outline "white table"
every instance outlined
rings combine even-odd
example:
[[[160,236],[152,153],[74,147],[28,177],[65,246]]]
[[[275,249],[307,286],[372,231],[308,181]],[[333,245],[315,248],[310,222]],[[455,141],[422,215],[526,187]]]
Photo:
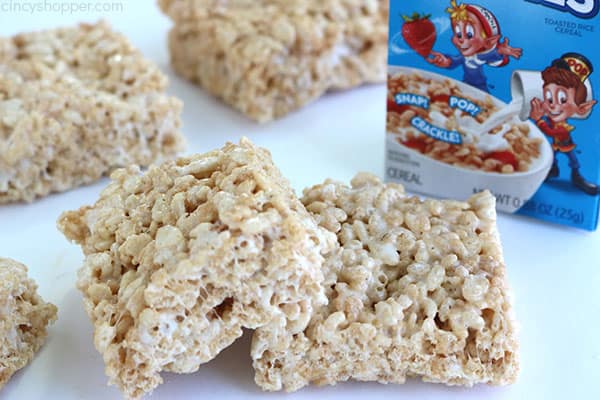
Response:
[[[498,388],[480,386],[472,389],[454,388],[412,381],[402,386],[352,382],[324,388],[308,388],[286,397],[290,399],[420,399],[451,399],[458,396],[468,399],[600,399],[600,233],[587,233],[519,217],[501,215],[499,221],[511,283],[515,293],[516,311],[520,324],[522,371],[518,383],[510,387]],[[333,94],[282,120],[266,125],[254,124],[174,75],[170,69],[165,41],[170,23],[151,2],[116,1],[122,9],[102,13],[82,12],[64,13],[53,11],[29,14],[8,9],[10,1],[0,0],[0,35],[96,20],[103,15],[171,76],[170,92],[185,101],[184,131],[189,141],[188,152],[201,152],[221,146],[226,140],[237,141],[242,134],[270,149],[275,161],[297,190],[329,177],[347,181],[359,170],[383,173],[385,88],[381,85],[362,88],[346,93]],[[91,326],[83,310],[80,295],[74,287],[76,272],[83,258],[79,248],[69,244],[55,228],[55,222],[61,211],[92,203],[108,180],[97,184],[46,198],[33,204],[0,207],[0,255],[17,259],[30,267],[30,274],[39,283],[42,296],[59,307],[59,320],[50,330],[49,340],[32,364],[16,374],[0,395],[5,400],[50,399],[120,399],[120,393],[113,387],[107,387],[101,357],[93,348]],[[249,350],[249,339],[249,334],[195,374],[182,376],[165,374],[165,384],[156,390],[153,399],[240,398],[279,398],[282,394],[264,394],[254,385]],[[69,3],[55,0],[47,3],[62,5]]]

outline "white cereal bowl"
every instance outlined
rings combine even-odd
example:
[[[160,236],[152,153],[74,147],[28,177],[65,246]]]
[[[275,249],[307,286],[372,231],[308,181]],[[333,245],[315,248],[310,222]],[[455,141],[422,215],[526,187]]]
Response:
[[[441,162],[400,144],[396,140],[397,134],[387,132],[386,137],[386,179],[406,184],[410,188],[423,193],[445,198],[464,199],[479,191],[488,189],[496,196],[498,210],[511,213],[516,211],[532,197],[544,181],[551,167],[553,160],[553,152],[544,135],[535,124],[530,121],[524,122],[516,122],[529,124],[531,137],[543,139],[540,150],[540,156],[532,162],[528,171],[508,174],[495,173],[458,167]],[[492,96],[469,85],[441,75],[422,70],[403,67],[390,67],[389,73],[393,76],[399,73],[411,74],[416,73],[427,79],[431,79],[440,81],[451,80],[467,96],[483,100],[489,95],[497,107],[505,107],[507,104]]]

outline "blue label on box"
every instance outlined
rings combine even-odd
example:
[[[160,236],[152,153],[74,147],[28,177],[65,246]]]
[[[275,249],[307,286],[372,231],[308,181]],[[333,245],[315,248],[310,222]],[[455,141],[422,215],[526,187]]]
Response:
[[[475,189],[489,189],[500,198],[511,198],[510,207],[499,204],[499,210],[514,212],[593,231],[597,227],[600,195],[600,99],[600,14],[600,0],[507,0],[502,2],[491,0],[390,0],[389,75],[388,98],[394,99],[397,107],[388,107],[388,166],[421,174],[423,178],[420,187],[407,185],[408,189],[444,197],[465,197]],[[465,171],[462,192],[441,193],[439,176],[428,179],[428,159],[436,162],[430,168],[439,175],[440,165],[448,165],[448,179],[455,179],[457,171]]]

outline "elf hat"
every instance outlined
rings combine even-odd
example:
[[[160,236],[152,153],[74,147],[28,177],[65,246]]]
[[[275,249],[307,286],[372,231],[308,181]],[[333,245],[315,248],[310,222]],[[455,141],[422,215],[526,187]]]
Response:
[[[593,66],[588,58],[578,53],[572,52],[563,54],[559,59],[553,61],[552,66],[553,66],[570,71],[574,74],[584,83],[585,83],[593,71]]]
[[[571,72],[577,76],[585,86],[587,90],[587,96],[586,101],[590,101],[594,98],[592,86],[589,79],[588,79],[594,70],[592,64],[588,58],[579,53],[571,52],[564,54],[559,58],[552,62],[551,66],[567,70]],[[588,113],[587,115],[578,117],[577,115],[572,118],[579,118],[586,119],[589,115]]]
[[[466,8],[468,12],[476,16],[476,17],[482,25],[487,37],[501,35],[501,32],[499,24],[494,14],[487,9],[481,6],[472,4],[467,4]]]

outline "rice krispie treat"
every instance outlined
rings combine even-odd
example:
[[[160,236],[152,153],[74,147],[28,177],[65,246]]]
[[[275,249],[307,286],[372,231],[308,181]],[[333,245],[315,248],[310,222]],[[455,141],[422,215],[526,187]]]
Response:
[[[269,153],[243,138],[239,145],[228,144],[220,150],[168,162],[141,175],[136,167],[114,171],[111,182],[95,205],[64,213],[57,224],[67,238],[81,245],[86,257],[78,278],[78,287],[83,292],[86,310],[95,326],[95,346],[103,356],[110,382],[119,386],[128,398],[137,398],[150,391],[162,382],[160,371],[191,373],[242,335],[242,328],[258,328],[276,319],[291,332],[300,332],[306,327],[315,306],[326,302],[322,285],[322,253],[329,252],[336,242],[335,235],[317,226],[273,163]]]
[[[175,25],[168,37],[172,63],[177,73],[194,82],[251,118],[261,122],[269,121],[282,116],[316,99],[329,90],[348,89],[365,83],[386,81],[388,0],[158,0],[162,10],[172,18]]]
[[[93,25],[84,24],[74,27],[19,35],[9,38],[0,38],[0,204],[17,201],[30,201],[53,192],[59,192],[94,181],[116,168],[134,163],[146,166],[158,159],[172,156],[183,147],[183,139],[179,132],[182,102],[165,94],[168,79],[159,69],[130,44],[125,37],[112,31],[106,23],[101,22]]]
[[[29,363],[45,341],[47,334],[47,326],[56,320],[57,309],[54,305],[45,302],[37,293],[37,286],[34,281],[28,278],[26,266],[10,259],[0,258],[0,389],[4,386],[14,373]]]
[[[421,377],[424,381],[469,386],[477,383],[506,384],[515,381],[518,371],[518,348],[501,247],[495,223],[495,200],[489,192],[478,193],[466,202],[430,200],[423,201],[406,195],[402,186],[391,184],[385,185],[372,175],[360,174],[355,177],[351,187],[330,181],[305,190],[303,202],[321,226],[337,234],[340,247],[327,255],[324,284],[329,304],[318,308],[304,332],[293,332],[277,321],[255,332],[252,348],[257,383],[266,390],[296,390],[310,383],[329,384],[352,379],[385,383],[403,383],[407,377]]]

